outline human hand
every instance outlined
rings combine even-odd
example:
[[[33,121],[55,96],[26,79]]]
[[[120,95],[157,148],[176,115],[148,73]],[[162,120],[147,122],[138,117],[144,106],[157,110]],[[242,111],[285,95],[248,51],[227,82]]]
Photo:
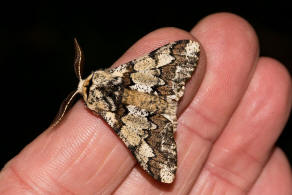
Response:
[[[195,74],[187,85],[186,91],[178,109],[179,121],[176,137],[178,152],[178,168],[174,184],[163,184],[156,181],[141,170],[133,156],[104,121],[86,109],[82,102],[78,102],[56,128],[47,130],[29,145],[19,154],[5,165],[0,175],[0,194],[23,194],[27,193],[40,194],[156,194],[164,193],[175,194],[282,194],[292,194],[292,180],[290,167],[284,154],[279,148],[275,148],[274,144],[283,129],[291,107],[291,80],[289,75],[282,64],[273,59],[259,56],[258,40],[254,31],[250,25],[241,18],[230,14],[223,13],[209,16],[201,21],[189,32],[173,28],[163,28],[146,35],[124,54],[114,65],[119,65],[149,52],[160,46],[173,41],[183,39],[198,39],[203,49],[199,65]]]

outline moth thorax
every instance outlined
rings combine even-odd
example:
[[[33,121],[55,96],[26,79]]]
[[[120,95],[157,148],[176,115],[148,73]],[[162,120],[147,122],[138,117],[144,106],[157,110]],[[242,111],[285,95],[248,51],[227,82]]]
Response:
[[[92,76],[91,80],[86,88],[86,95],[84,95],[84,99],[86,104],[87,104],[88,108],[97,112],[104,111],[109,111],[113,112],[117,110],[118,104],[120,99],[121,93],[122,78],[118,76],[116,76],[111,73],[107,71],[97,71],[92,74]]]

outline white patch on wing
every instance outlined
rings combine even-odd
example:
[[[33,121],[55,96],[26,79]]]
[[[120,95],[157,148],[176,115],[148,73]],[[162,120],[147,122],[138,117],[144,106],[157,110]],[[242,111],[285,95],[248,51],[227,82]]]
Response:
[[[174,179],[174,174],[172,173],[172,169],[171,169],[165,165],[163,164],[162,168],[160,169],[160,173],[161,181],[165,183],[172,183]]]
[[[157,68],[164,66],[171,63],[175,58],[169,54],[170,52],[168,53],[162,53],[158,55],[158,59]]]
[[[122,77],[124,73],[128,72],[127,67],[129,65],[125,64],[123,64],[113,69],[110,69],[110,71],[114,77]]]
[[[130,86],[130,89],[139,91],[140,92],[151,93],[152,92],[152,88],[149,86],[140,84],[137,84]]]
[[[144,109],[138,108],[136,106],[132,105],[128,105],[127,108],[130,114],[133,114],[143,116],[145,117],[148,116],[148,112]]]
[[[192,57],[196,56],[196,54],[200,51],[200,47],[198,43],[198,42],[191,41],[186,45],[185,49],[187,58],[188,57]]]
[[[115,126],[114,125],[117,121],[115,115],[115,113],[111,112],[104,112],[103,116],[104,118],[111,127]]]

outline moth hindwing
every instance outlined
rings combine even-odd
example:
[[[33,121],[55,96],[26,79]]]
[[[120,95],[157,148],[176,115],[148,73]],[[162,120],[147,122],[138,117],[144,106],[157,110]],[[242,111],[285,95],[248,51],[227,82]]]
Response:
[[[186,82],[190,78],[198,63],[200,51],[199,43],[191,40],[181,40],[163,46],[153,51],[146,55],[122,65],[116,68],[96,71],[83,80],[81,78],[80,73],[82,62],[82,52],[76,40],[75,41],[76,55],[75,66],[76,74],[80,79],[77,92],[81,94],[88,108],[101,116],[121,139],[136,158],[142,168],[155,179],[164,183],[172,183],[175,177],[177,166],[177,153],[174,135],[177,125],[177,121],[176,112],[179,99],[183,96]]]

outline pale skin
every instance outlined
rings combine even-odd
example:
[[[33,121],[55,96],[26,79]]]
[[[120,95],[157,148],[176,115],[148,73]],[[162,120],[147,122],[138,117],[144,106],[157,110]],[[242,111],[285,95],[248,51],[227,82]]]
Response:
[[[259,57],[259,47],[257,37],[253,29],[243,18],[227,13],[221,13],[208,16],[203,19],[189,32],[174,28],[163,28],[150,33],[133,45],[114,65],[116,66],[141,56],[158,47],[173,41],[183,39],[194,39],[200,42],[203,49],[198,70],[187,85],[185,96],[180,103],[178,113],[179,118],[176,139],[178,151],[178,168],[175,182],[171,185],[159,183],[143,172],[129,151],[103,120],[88,110],[81,100],[77,103],[58,126],[47,130],[26,147],[15,157],[9,161],[0,173],[0,194],[159,194],[249,194],[253,195],[260,194],[270,195],[275,194],[288,195],[292,194],[292,180],[291,171],[287,159],[282,151],[274,145],[286,122],[291,108],[291,79],[287,71],[282,64],[274,59],[266,57]]]

